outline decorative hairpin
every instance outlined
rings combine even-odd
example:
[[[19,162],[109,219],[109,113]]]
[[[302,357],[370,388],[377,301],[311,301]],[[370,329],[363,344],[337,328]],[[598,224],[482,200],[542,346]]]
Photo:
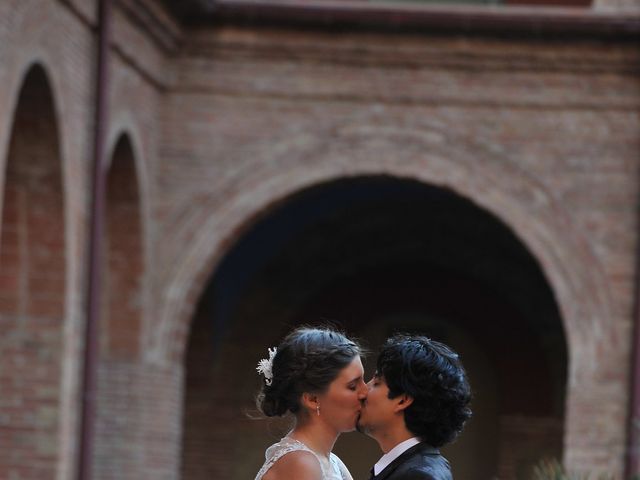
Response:
[[[258,363],[256,369],[258,373],[264,375],[266,385],[270,386],[272,384],[273,376],[273,361],[275,356],[277,352],[277,347],[268,348],[269,355],[269,359],[261,359]]]

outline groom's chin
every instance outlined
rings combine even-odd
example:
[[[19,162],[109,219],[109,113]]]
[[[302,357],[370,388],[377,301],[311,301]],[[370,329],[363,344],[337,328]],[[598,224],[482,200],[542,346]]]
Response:
[[[360,433],[369,437],[374,438],[371,433],[371,430],[369,425],[368,425],[359,418],[357,423],[356,424],[356,430]]]

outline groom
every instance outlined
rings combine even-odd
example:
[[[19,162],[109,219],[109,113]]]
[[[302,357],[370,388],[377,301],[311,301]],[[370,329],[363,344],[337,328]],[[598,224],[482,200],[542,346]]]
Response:
[[[364,402],[358,424],[358,430],[374,438],[378,443],[384,454],[373,467],[371,479],[380,480],[453,480],[449,464],[439,452],[438,448],[453,441],[471,414],[469,407],[471,393],[465,372],[456,353],[443,344],[422,336],[395,335],[386,341],[377,360],[377,370],[370,382],[368,396]]]

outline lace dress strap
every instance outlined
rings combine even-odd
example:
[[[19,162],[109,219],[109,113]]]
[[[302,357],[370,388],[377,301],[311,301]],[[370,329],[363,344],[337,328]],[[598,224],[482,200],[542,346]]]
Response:
[[[314,455],[318,460],[322,469],[323,480],[342,480],[343,476],[339,466],[339,461],[335,455],[331,454],[329,465],[325,465],[326,460],[323,462],[321,458],[312,450],[303,443],[290,437],[284,437],[281,441],[269,447],[265,453],[265,462],[257,474],[255,480],[260,480],[275,463],[286,454],[296,451],[305,451]]]

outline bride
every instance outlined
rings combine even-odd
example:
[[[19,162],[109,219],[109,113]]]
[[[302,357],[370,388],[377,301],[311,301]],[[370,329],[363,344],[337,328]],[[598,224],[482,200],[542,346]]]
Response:
[[[363,368],[360,356],[360,347],[341,333],[325,328],[310,328],[302,327],[291,332],[277,348],[269,349],[269,358],[260,361],[257,370],[264,375],[264,384],[257,400],[258,407],[266,417],[281,416],[290,411],[295,417],[295,426],[282,440],[268,448],[265,454],[266,461],[257,474],[256,480],[287,480],[294,479],[317,480],[352,480],[350,473],[340,459],[331,452],[337,438],[340,433],[354,430],[360,411],[362,401],[367,397],[367,388],[363,379]]]

